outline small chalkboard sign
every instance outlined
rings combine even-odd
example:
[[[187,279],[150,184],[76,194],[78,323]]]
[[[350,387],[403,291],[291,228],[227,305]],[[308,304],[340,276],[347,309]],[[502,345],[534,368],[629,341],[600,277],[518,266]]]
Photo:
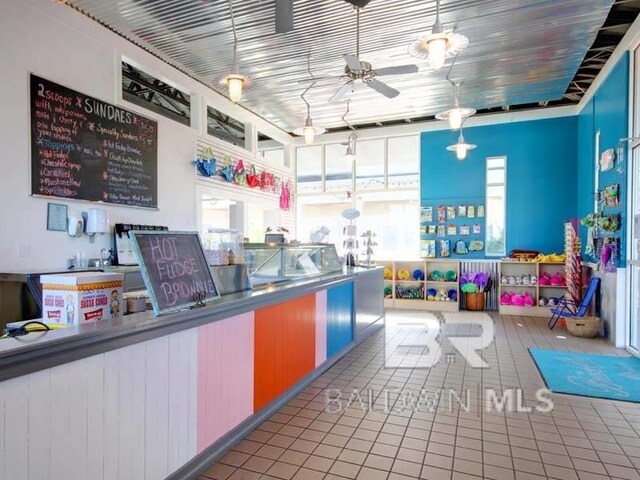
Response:
[[[216,287],[197,232],[147,231],[130,231],[129,236],[140,265],[145,284],[155,313],[159,315],[201,305],[220,296]]]

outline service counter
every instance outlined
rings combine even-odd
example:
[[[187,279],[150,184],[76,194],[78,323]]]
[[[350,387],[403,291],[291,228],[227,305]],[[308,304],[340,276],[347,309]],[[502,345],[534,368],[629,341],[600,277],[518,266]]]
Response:
[[[151,311],[93,324],[0,340],[0,433],[0,471],[13,480],[35,478],[195,479],[215,459],[304,388],[354,346],[383,324],[383,268],[356,269],[225,296],[205,307],[157,317]]]

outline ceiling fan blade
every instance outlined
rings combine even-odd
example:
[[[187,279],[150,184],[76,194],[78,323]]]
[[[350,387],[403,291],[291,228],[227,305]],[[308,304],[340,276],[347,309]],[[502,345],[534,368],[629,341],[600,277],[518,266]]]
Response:
[[[417,65],[413,64],[409,64],[407,65],[395,66],[378,69],[375,70],[375,73],[377,76],[392,75],[406,74],[417,73],[419,69]]]
[[[345,56],[344,54],[344,59],[347,65],[352,71],[356,71],[361,70],[360,60],[357,56],[346,54]]]
[[[352,86],[352,82],[347,82],[335,92],[333,96],[329,99],[329,103],[334,103],[339,101],[351,90]]]
[[[399,95],[400,92],[380,81],[375,79],[371,79],[364,84],[371,88],[380,93],[388,98],[394,98]]]
[[[294,28],[293,0],[275,0],[275,17],[276,33],[286,33],[293,30]]]

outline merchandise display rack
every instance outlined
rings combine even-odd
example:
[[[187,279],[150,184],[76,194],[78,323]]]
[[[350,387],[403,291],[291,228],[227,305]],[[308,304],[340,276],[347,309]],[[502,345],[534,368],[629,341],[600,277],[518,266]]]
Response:
[[[503,293],[511,291],[522,294],[527,291],[532,296],[535,302],[535,306],[524,306],[504,305],[499,302],[499,313],[505,315],[535,316],[538,317],[549,317],[551,314],[550,310],[556,306],[538,306],[539,297],[551,298],[559,298],[565,295],[567,291],[567,286],[539,285],[539,279],[545,273],[552,275],[559,273],[565,275],[565,262],[535,262],[502,260],[500,263],[500,275],[497,281],[499,284],[499,300]],[[505,276],[517,276],[520,275],[535,275],[538,281],[533,285],[519,285],[503,284],[501,279]]]
[[[460,298],[459,282],[460,270],[460,262],[456,260],[430,260],[400,261],[381,261],[377,263],[392,272],[391,278],[385,278],[384,287],[391,287],[391,295],[388,299],[385,295],[384,306],[388,308],[410,309],[448,312],[459,312]],[[429,289],[443,290],[447,292],[454,289],[456,301],[440,301],[427,299],[427,293]],[[420,297],[414,299],[398,298],[397,291],[398,286],[408,288],[415,288],[420,287],[422,291]],[[435,271],[443,273],[451,271],[455,272],[456,281],[441,281],[429,280],[430,275]],[[398,278],[398,272],[405,269],[411,274],[419,268],[425,275],[425,280],[405,279]]]

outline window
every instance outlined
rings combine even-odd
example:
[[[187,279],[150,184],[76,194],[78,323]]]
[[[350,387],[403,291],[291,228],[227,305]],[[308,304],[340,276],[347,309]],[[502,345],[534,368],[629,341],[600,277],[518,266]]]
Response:
[[[180,123],[190,127],[191,121],[191,100],[190,95],[173,86],[166,83],[124,61],[122,61],[122,91],[123,99],[137,105]]]
[[[308,240],[310,232],[325,225],[332,231],[324,241],[335,244],[339,252],[343,251],[343,228],[349,223],[340,214],[347,208],[356,208],[362,213],[356,221],[359,235],[368,230],[375,232],[377,245],[374,249],[374,259],[416,259],[419,254],[419,166],[419,135],[406,136],[357,140],[355,144],[356,162],[345,159],[346,143],[325,144],[300,147],[296,149],[297,167],[297,231],[302,241]]]
[[[486,159],[486,243],[485,250],[487,256],[505,256],[506,250],[506,157],[491,157]]]
[[[341,144],[327,144],[325,147],[325,191],[339,191],[352,190],[352,171],[353,168],[352,161],[345,159],[346,146]]]
[[[219,139],[242,148],[246,148],[246,128],[244,123],[210,106],[207,106],[207,133],[212,136]]]
[[[298,237],[302,242],[306,242],[310,241],[310,236],[312,232],[320,227],[325,226],[331,231],[323,242],[334,243],[339,252],[342,252],[343,232],[343,227],[348,224],[348,221],[342,217],[342,212],[346,209],[354,207],[351,199],[343,199],[332,196],[322,195],[320,196],[306,196],[298,197],[296,209],[297,211],[297,225],[296,230]]]
[[[379,190],[384,188],[385,166],[385,139],[377,139],[373,140],[356,141],[356,190],[370,190],[375,189]]]
[[[387,140],[388,184],[389,188],[403,188],[419,186],[419,136],[405,136],[403,137],[392,137]]]
[[[419,194],[417,190],[389,192],[366,192],[357,196],[356,207],[362,214],[356,221],[359,235],[369,230],[377,234],[375,240],[378,245],[373,248],[375,259],[412,260],[418,257],[419,245]]]
[[[323,188],[322,182],[323,160],[323,147],[319,145],[303,147],[297,148],[297,193],[308,193],[321,192]]]
[[[262,132],[258,132],[258,154],[266,160],[271,165],[282,167],[283,166],[290,166],[285,164],[285,158],[283,145]]]

